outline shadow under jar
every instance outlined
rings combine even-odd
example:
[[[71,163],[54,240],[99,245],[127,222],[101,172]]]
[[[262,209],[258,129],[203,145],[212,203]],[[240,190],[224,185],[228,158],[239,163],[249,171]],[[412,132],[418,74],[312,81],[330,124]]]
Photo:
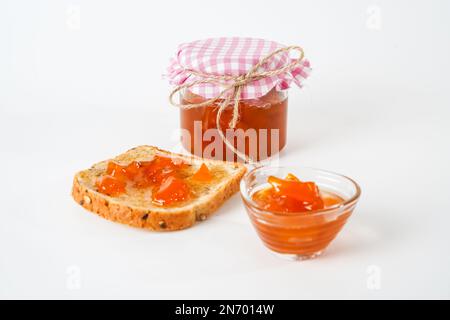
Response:
[[[261,161],[281,151],[286,146],[287,124],[287,109],[288,105],[287,90],[279,91],[273,89],[263,96],[255,99],[242,99],[239,103],[239,118],[234,129],[228,128],[233,116],[233,106],[231,105],[225,108],[220,119],[220,129],[230,143],[238,150],[253,160]],[[220,104],[224,100],[218,100],[209,106],[190,108],[180,108],[180,121],[182,132],[182,145],[188,151],[197,156],[219,160],[238,161],[236,154],[225,145],[217,131],[217,114]],[[181,104],[193,104],[202,102],[206,99],[187,90],[181,93]]]
[[[333,240],[341,230],[351,215],[358,201],[361,192],[359,185],[350,178],[334,173],[317,169],[301,167],[289,169],[282,167],[259,167],[247,173],[241,181],[240,190],[249,217],[263,243],[272,251],[293,260],[305,260],[319,256]],[[262,208],[253,200],[253,195],[258,191],[268,187],[267,180],[269,176],[285,176],[290,173],[294,173],[302,181],[313,181],[318,186],[321,196],[326,204],[324,209],[302,212],[285,213],[269,211]]]

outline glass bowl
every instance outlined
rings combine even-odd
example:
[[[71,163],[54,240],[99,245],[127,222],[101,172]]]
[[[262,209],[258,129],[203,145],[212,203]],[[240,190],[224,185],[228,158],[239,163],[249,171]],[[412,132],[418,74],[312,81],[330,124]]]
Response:
[[[359,199],[361,191],[359,185],[351,179],[342,175],[318,169],[303,167],[286,168],[282,167],[258,167],[248,172],[241,181],[240,186],[241,195],[250,219],[258,234],[266,247],[284,257],[296,260],[304,260],[319,256],[337,235],[350,217]],[[295,174],[301,181],[314,181],[322,193],[340,197],[343,201],[338,204],[319,210],[287,214],[268,211],[263,209],[252,200],[253,193],[270,185],[266,181],[270,175],[284,178],[289,173]]]

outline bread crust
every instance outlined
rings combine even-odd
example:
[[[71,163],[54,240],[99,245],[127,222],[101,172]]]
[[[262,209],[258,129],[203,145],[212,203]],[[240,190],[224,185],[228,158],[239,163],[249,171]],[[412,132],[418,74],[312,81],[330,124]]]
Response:
[[[171,211],[166,210],[162,210],[156,207],[146,208],[130,206],[98,192],[84,183],[81,177],[84,172],[85,175],[88,170],[77,173],[74,178],[72,192],[72,196],[77,203],[86,209],[108,220],[135,227],[156,231],[172,231],[185,229],[191,227],[197,221],[202,221],[208,218],[228,199],[239,190],[240,180],[246,171],[246,167],[242,164],[203,159],[193,156],[189,156],[172,153],[152,146],[142,146],[132,149],[121,155],[116,158],[126,158],[129,153],[143,150],[147,150],[155,153],[168,155],[186,160],[191,162],[195,161],[223,163],[224,166],[234,166],[237,170],[229,177],[228,181],[224,184],[210,196],[194,205],[177,208]]]

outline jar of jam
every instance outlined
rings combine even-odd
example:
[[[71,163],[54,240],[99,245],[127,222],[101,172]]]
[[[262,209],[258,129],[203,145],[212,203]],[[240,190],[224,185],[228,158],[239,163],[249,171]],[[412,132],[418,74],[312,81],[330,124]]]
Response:
[[[301,87],[301,83],[308,75],[310,70],[308,61],[303,58],[303,51],[298,47],[285,47],[275,42],[250,38],[213,38],[181,45],[168,70],[169,81],[176,87],[171,96],[171,102],[180,108],[181,141],[184,148],[193,154],[202,157],[230,161],[237,161],[243,158],[246,161],[260,161],[278,153],[285,147],[287,138],[288,90],[293,82]],[[290,49],[297,49],[301,54],[299,58],[290,58]],[[178,93],[179,101],[174,103],[172,99],[174,93]]]
[[[286,144],[287,114],[288,102],[287,91],[278,91],[273,89],[262,97],[251,99],[239,99],[239,120],[234,128],[228,127],[233,115],[233,106],[227,106],[220,117],[219,126],[217,126],[217,115],[221,101],[203,107],[180,109],[180,122],[182,130],[182,144],[185,149],[198,156],[220,160],[237,161],[237,155],[224,144],[217,130],[221,130],[225,136],[234,146],[237,150],[256,160],[262,160],[282,150]],[[183,104],[189,104],[203,102],[204,98],[186,89],[182,94],[181,100]]]

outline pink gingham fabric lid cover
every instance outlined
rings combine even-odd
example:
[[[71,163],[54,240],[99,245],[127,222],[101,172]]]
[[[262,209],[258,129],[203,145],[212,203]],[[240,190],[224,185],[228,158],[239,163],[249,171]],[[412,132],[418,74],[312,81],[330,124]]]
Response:
[[[176,56],[172,59],[168,68],[167,77],[172,85],[177,86],[202,79],[202,77],[190,74],[189,69],[204,74],[237,76],[247,74],[252,67],[265,57],[274,51],[285,46],[278,43],[261,39],[233,37],[229,38],[224,37],[205,39],[179,45]],[[268,93],[271,89],[284,90],[290,88],[293,82],[300,87],[311,71],[309,60],[303,59],[300,64],[289,71],[282,74],[257,80],[250,83],[242,88],[241,99],[252,99],[260,97]],[[202,83],[189,88],[194,93],[208,99],[216,97],[224,89],[221,85],[213,83]],[[282,52],[269,60],[260,71],[267,71],[282,67],[293,60],[287,52]]]

